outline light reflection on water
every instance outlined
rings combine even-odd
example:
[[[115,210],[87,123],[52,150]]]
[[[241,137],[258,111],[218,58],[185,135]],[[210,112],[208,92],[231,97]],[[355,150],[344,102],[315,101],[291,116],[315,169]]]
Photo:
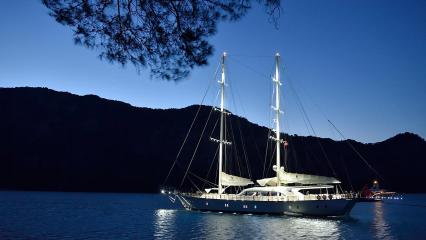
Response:
[[[176,225],[183,226],[184,219],[191,219],[186,226],[180,228],[181,231],[185,231],[186,238],[196,239],[200,238],[207,239],[309,239],[315,238],[334,239],[340,239],[339,224],[341,220],[320,219],[316,219],[295,217],[258,215],[207,213],[199,212],[191,212],[183,210],[167,210],[164,209],[155,211],[155,230],[154,237],[158,239],[173,239],[178,238]],[[175,223],[177,218],[179,218],[179,223]]]
[[[164,209],[159,209],[154,212],[155,217],[154,220],[154,237],[160,239],[172,239],[175,234],[175,229],[176,223],[175,225],[176,211],[178,210]]]
[[[396,239],[393,235],[392,237],[391,229],[390,225],[387,222],[384,215],[383,202],[376,202],[374,205],[374,215],[373,226],[375,230],[375,232],[376,238],[381,239]]]
[[[409,205],[402,202],[397,204],[381,203],[360,203],[356,205],[348,219],[329,219],[257,215],[207,213],[186,211],[171,203],[162,195],[132,194],[53,193],[35,192],[0,192],[0,240],[9,239],[109,239],[113,240],[130,239],[423,239],[426,234],[424,223],[426,216],[426,195],[413,196],[414,203]]]
[[[292,219],[288,218],[288,231],[293,232],[297,234],[296,239],[308,239],[313,236],[320,238],[333,239],[340,239],[339,224],[338,226],[339,220],[314,219],[304,218],[296,218]]]
[[[154,236],[158,239],[180,239],[184,238],[191,239],[303,239],[399,239],[401,234],[396,233],[392,225],[387,218],[388,204],[380,203],[361,203],[354,211],[351,217],[332,219],[300,217],[238,214],[232,214],[178,210],[163,209],[155,211],[155,231]],[[390,220],[396,220],[398,216],[391,216]]]

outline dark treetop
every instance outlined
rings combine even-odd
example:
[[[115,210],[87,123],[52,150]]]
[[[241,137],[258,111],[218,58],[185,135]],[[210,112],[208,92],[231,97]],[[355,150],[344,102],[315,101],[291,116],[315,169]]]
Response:
[[[100,57],[112,62],[117,62],[124,65],[130,62],[138,68],[149,66],[154,77],[169,80],[178,80],[188,76],[189,70],[196,66],[206,65],[208,57],[212,54],[213,48],[208,39],[216,32],[218,22],[226,20],[238,20],[250,9],[253,1],[249,0],[197,0],[193,1],[185,0],[99,0],[91,1],[83,0],[79,1],[61,0],[43,0],[43,4],[50,10],[49,14],[55,18],[61,24],[70,26],[74,32],[75,43],[100,50]],[[279,14],[280,0],[259,0],[266,6],[268,14],[274,19]]]

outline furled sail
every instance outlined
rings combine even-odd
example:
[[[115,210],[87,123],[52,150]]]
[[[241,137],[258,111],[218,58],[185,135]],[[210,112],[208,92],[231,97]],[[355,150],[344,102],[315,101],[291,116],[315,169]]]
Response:
[[[293,173],[285,172],[283,168],[280,168],[278,174],[280,181],[280,183],[285,184],[295,184],[293,183],[300,184],[340,184],[341,182],[335,178],[333,177],[322,176],[316,175],[305,174]],[[277,177],[271,177],[273,178],[268,178],[257,180],[258,184],[262,186],[274,186],[278,185],[278,181]],[[274,166],[273,170],[277,172],[276,166]]]
[[[241,177],[228,174],[224,172],[221,172],[221,184],[224,186],[246,186],[252,184],[254,183],[249,179]]]
[[[273,178],[268,178],[257,180],[257,183],[261,186],[276,186],[277,184],[277,177],[271,177]]]

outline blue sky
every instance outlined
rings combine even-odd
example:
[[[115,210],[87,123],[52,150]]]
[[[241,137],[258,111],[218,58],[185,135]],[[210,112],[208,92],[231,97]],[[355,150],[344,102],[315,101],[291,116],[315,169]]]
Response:
[[[209,60],[209,66],[194,69],[188,79],[178,82],[151,80],[147,69],[140,74],[130,65],[124,68],[98,59],[98,52],[74,45],[70,28],[60,25],[47,15],[47,9],[38,1],[15,0],[0,3],[0,87],[40,86],[81,95],[92,94],[129,103],[135,106],[158,108],[178,108],[200,103],[204,92],[213,77],[222,51],[227,51],[229,55],[228,66],[231,89],[236,103],[228,105],[231,110],[257,124],[269,126],[271,82],[268,76],[272,73],[274,53],[280,51],[284,65],[283,84],[285,114],[283,118],[284,130],[292,134],[311,135],[311,131],[306,127],[296,101],[295,91],[300,98],[318,136],[336,139],[341,138],[326,120],[330,119],[349,138],[364,142],[378,142],[401,132],[410,131],[426,137],[426,13],[426,1],[363,0],[357,1],[327,0],[296,0],[282,1],[282,10],[278,30],[269,22],[263,7],[256,4],[246,17],[236,23],[220,23],[217,34],[211,40],[216,52]],[[206,103],[211,105],[216,91],[210,91]]]

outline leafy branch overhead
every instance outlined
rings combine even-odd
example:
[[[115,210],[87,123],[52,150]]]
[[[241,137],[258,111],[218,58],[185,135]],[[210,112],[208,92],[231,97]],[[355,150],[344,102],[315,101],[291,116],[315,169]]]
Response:
[[[129,62],[135,65],[137,69],[147,67],[151,68],[151,75],[156,78],[168,80],[179,80],[188,76],[191,69],[196,66],[207,65],[207,58],[213,53],[213,48],[209,41],[209,37],[216,33],[218,21],[234,21],[240,19],[251,8],[252,0],[78,0],[43,0],[43,4],[50,10],[49,14],[55,18],[57,22],[69,26],[73,29],[75,43],[100,51],[100,57],[111,62],[117,62],[125,66]],[[279,14],[280,6],[280,0],[257,0],[265,5],[267,13],[274,21]]]

